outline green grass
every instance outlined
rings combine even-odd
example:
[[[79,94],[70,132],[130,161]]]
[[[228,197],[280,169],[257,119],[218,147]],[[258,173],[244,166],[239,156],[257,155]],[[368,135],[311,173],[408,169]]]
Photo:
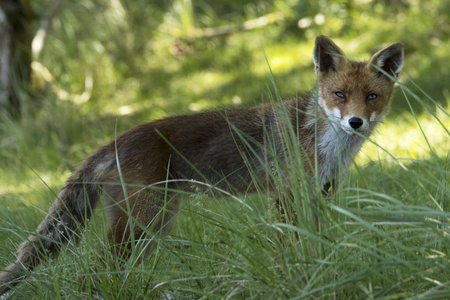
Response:
[[[447,6],[429,0],[426,14],[420,5],[412,4],[393,13],[377,3],[362,13],[357,7],[350,13],[354,18],[340,17],[341,6],[309,7],[310,18],[320,11],[326,18],[326,26],[314,25],[299,32],[289,22],[291,5],[279,0],[265,5],[227,1],[222,9],[238,8],[237,22],[275,10],[286,13],[286,23],[222,38],[189,42],[178,41],[162,29],[175,26],[172,8],[161,5],[140,10],[140,3],[112,9],[118,3],[82,1],[82,5],[66,4],[56,21],[40,60],[57,79],[55,85],[73,94],[81,94],[87,69],[93,73],[94,85],[91,99],[83,104],[62,101],[45,85],[35,101],[25,101],[24,117],[19,123],[0,115],[0,267],[11,261],[18,246],[43,218],[64,182],[81,160],[114,137],[116,122],[120,133],[140,123],[171,115],[221,107],[246,106],[269,101],[272,87],[265,56],[271,66],[280,96],[289,96],[312,88],[315,82],[311,56],[314,36],[328,33],[350,57],[366,58],[381,44],[401,40],[406,45],[406,63],[401,75],[402,86],[397,88],[392,110],[386,121],[363,147],[340,190],[332,198],[320,199],[320,233],[315,230],[311,202],[315,192],[297,180],[292,179],[293,206],[298,216],[298,224],[283,224],[273,207],[273,198],[278,195],[283,198],[288,193],[283,183],[275,193],[211,197],[199,192],[185,197],[175,228],[167,238],[158,241],[158,249],[141,265],[126,262],[126,268],[121,267],[120,259],[106,253],[101,261],[96,255],[103,251],[106,238],[105,218],[101,207],[91,220],[79,246],[70,245],[64,248],[59,258],[41,266],[14,292],[13,299],[84,299],[88,298],[129,299],[229,298],[280,299],[288,298],[363,299],[450,299],[450,204],[449,171],[450,161],[448,65],[450,49],[445,18]],[[231,17],[204,6],[194,26],[216,26],[227,22]],[[304,175],[300,170],[289,168],[289,178],[298,179]]]

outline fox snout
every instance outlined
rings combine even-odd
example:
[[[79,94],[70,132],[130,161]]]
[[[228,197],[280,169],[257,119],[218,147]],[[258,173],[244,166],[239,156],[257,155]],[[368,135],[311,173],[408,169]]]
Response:
[[[339,123],[340,123],[341,128],[347,133],[351,135],[353,135],[355,131],[358,132],[365,134],[367,130],[368,130],[370,126],[369,121],[364,118],[354,115],[352,116],[347,116],[342,118]]]
[[[353,117],[349,119],[348,122],[351,128],[355,129],[355,130],[360,128],[364,123],[364,122],[361,118],[357,117]]]

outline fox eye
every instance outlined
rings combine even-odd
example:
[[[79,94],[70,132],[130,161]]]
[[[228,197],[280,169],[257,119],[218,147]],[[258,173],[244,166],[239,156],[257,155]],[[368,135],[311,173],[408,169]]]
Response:
[[[345,97],[344,93],[337,91],[339,92],[335,92],[335,95],[340,98],[345,99],[346,99],[346,95]]]
[[[378,96],[377,94],[373,93],[372,93],[367,96],[367,100],[371,101],[376,99]]]

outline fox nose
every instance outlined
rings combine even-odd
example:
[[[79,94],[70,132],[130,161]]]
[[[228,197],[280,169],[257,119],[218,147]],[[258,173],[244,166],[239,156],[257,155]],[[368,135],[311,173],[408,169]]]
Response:
[[[351,128],[356,129],[360,128],[363,124],[363,120],[361,118],[355,117],[351,117],[353,118],[350,118],[348,122],[351,127]]]

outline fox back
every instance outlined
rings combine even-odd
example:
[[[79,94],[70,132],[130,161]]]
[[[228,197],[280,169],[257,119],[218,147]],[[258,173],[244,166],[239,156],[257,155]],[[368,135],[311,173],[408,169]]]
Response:
[[[316,38],[313,59],[319,84],[312,92],[275,104],[264,104],[256,107],[206,112],[198,114],[177,116],[159,120],[133,128],[90,156],[76,169],[56,199],[47,216],[38,227],[35,234],[29,236],[19,249],[17,260],[0,273],[0,294],[4,293],[22,280],[25,275],[48,257],[56,257],[62,245],[78,235],[97,204],[102,193],[107,195],[105,200],[109,223],[108,237],[114,254],[125,255],[135,242],[147,234],[146,227],[162,235],[170,231],[176,214],[179,200],[178,195],[174,190],[189,190],[192,178],[232,192],[249,191],[256,177],[262,182],[270,169],[267,165],[274,159],[274,154],[282,162],[288,160],[282,122],[287,120],[295,132],[302,154],[303,166],[313,182],[318,182],[325,193],[336,188],[340,178],[345,174],[352,160],[366,139],[388,111],[396,78],[403,66],[403,46],[399,43],[392,44],[374,54],[369,62],[351,62],[333,41],[323,35]],[[280,118],[280,110],[285,119]]]

